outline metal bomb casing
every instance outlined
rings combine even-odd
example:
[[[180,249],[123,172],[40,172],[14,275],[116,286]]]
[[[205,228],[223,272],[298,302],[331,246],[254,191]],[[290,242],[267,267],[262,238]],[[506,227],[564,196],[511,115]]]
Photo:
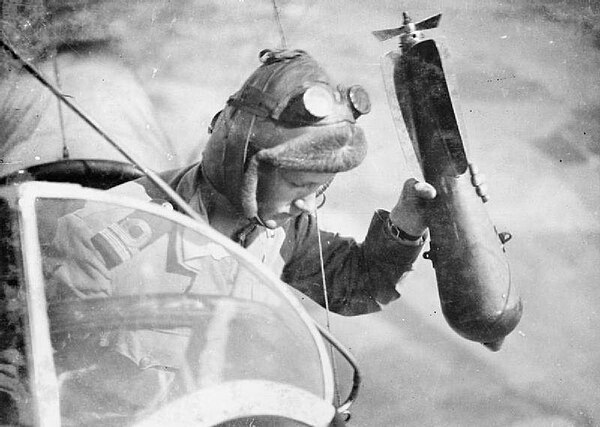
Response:
[[[442,311],[449,325],[460,335],[467,339],[482,343],[492,350],[498,351],[505,337],[519,324],[522,313],[522,302],[512,281],[509,263],[505,253],[504,244],[508,239],[508,233],[498,233],[488,215],[482,200],[472,182],[472,177],[438,49],[434,40],[424,40],[417,30],[431,28],[439,22],[440,14],[407,28],[411,22],[406,13],[404,26],[397,29],[385,30],[373,33],[381,40],[398,34],[404,42],[399,50],[389,52],[384,58],[383,68],[391,107],[394,118],[404,122],[425,180],[436,188],[437,197],[428,203],[428,223],[431,239],[431,250],[424,255],[433,262]]]
[[[468,162],[453,108],[438,50],[433,40],[426,40],[416,44],[402,56],[395,74],[396,88],[401,87],[403,114],[411,120],[412,133],[418,144],[420,161],[425,180],[436,188],[438,195],[431,203],[428,220],[431,237],[431,249],[428,256],[432,261],[435,269],[442,311],[450,326],[463,337],[485,344],[493,350],[498,350],[503,339],[518,325],[522,311],[522,304],[511,279],[510,267],[505,254],[503,243],[488,215],[483,202],[472,185]]]

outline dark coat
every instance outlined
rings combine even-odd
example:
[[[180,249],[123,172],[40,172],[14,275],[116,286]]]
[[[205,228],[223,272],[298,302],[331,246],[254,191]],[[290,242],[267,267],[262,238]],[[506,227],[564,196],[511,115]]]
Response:
[[[305,213],[276,230],[269,230],[244,218],[240,212],[240,227],[231,231],[230,237],[236,240],[271,268],[282,280],[323,306],[325,305],[320,264],[318,233],[321,239],[326,282],[330,310],[343,315],[357,315],[380,310],[380,306],[400,297],[395,288],[402,276],[411,270],[413,263],[422,249],[423,239],[416,242],[398,240],[390,234],[386,225],[388,213],[379,209],[374,215],[368,232],[363,243],[358,243],[352,238],[343,237],[338,234],[319,230],[315,217]],[[225,210],[229,212],[236,209],[208,183],[202,172],[202,165],[198,164],[184,169],[163,174],[168,183],[210,223]],[[142,179],[138,182],[144,187],[150,199],[160,198],[160,193],[148,180]]]

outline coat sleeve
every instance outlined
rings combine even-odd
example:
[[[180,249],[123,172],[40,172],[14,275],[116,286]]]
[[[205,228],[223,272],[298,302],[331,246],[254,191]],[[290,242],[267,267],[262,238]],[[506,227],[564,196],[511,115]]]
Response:
[[[357,243],[353,238],[346,238],[334,233],[318,230],[316,221],[308,215],[300,217],[289,231],[286,243],[282,249],[282,255],[287,261],[282,274],[282,280],[304,293],[321,305],[325,307],[317,232],[320,233],[323,250],[323,259],[329,306],[332,311],[344,315],[356,315],[379,311],[382,305],[397,299],[400,295],[396,290],[396,285],[405,273],[412,270],[412,266],[423,246],[423,241],[413,245],[406,244],[391,235],[386,226],[388,212],[381,210],[374,214],[369,230],[363,243]]]
[[[146,222],[146,226],[152,229],[150,235],[160,236],[168,223],[161,221],[151,225],[153,216],[140,213],[133,209],[111,204],[89,202],[77,211],[58,218],[55,236],[51,246],[51,256],[45,257],[48,280],[48,292],[58,298],[67,298],[75,295],[80,298],[103,297],[113,295],[113,268],[137,252],[127,246],[132,243],[127,240],[129,230],[118,227],[120,221],[135,216],[134,221]],[[145,187],[134,180],[111,189],[111,193],[135,198],[146,201],[152,200]],[[117,230],[116,234],[107,230]],[[106,237],[101,239],[101,234]]]
[[[112,277],[110,272],[106,267],[99,252],[92,244],[93,231],[83,219],[75,214],[70,214],[59,219],[56,235],[53,244],[53,248],[56,259],[49,282],[51,293],[60,298],[76,295],[81,298],[100,297],[106,297],[112,293],[111,284]]]

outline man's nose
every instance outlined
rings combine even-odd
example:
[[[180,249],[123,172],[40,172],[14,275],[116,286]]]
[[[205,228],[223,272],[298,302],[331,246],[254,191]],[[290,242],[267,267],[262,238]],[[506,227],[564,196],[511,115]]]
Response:
[[[293,205],[296,208],[302,211],[306,212],[310,214],[314,213],[316,210],[316,198],[315,194],[311,194],[306,197],[294,200]]]

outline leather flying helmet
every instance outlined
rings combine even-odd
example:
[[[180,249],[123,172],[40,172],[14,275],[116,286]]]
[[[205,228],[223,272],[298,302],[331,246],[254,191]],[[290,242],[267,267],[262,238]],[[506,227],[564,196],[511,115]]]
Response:
[[[367,145],[362,129],[356,125],[356,119],[370,111],[370,103],[368,95],[362,87],[357,85],[347,87],[334,84],[329,76],[313,58],[302,50],[267,50],[260,51],[259,58],[262,64],[246,81],[240,90],[229,98],[226,107],[214,117],[209,130],[211,134],[203,153],[202,167],[205,175],[212,185],[248,218],[257,217],[256,189],[258,178],[258,168],[261,163],[292,170],[331,173],[347,171],[359,165],[366,155]]]

